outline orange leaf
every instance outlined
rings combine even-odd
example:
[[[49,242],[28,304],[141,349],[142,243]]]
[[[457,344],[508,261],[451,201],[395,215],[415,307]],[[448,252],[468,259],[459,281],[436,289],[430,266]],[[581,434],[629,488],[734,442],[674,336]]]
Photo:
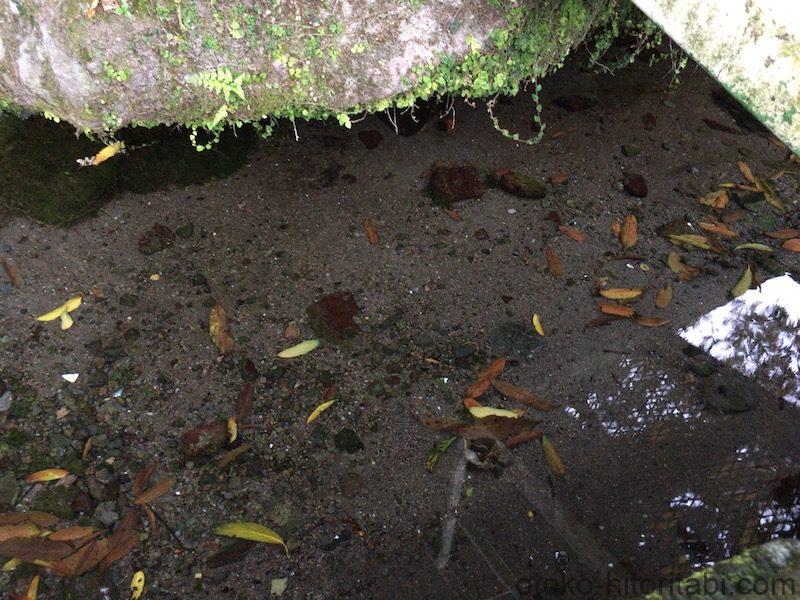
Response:
[[[669,320],[658,317],[637,316],[634,320],[639,324],[646,327],[660,327],[670,322]]]
[[[492,384],[494,388],[504,396],[519,403],[534,407],[538,410],[545,411],[552,410],[554,405],[538,395],[523,388],[501,380],[497,379]]]
[[[735,237],[739,234],[724,225],[711,223],[699,222],[698,224],[701,229],[707,232],[726,237]]]
[[[375,227],[370,218],[365,218],[363,224],[365,229],[368,242],[372,245],[379,245],[379,240],[376,228]]]
[[[564,269],[562,264],[559,258],[549,245],[545,247],[545,253],[549,269],[554,276],[560,276],[564,274]]]
[[[557,172],[550,176],[550,183],[554,185],[558,185],[564,183],[568,178],[567,174],[563,172]]]
[[[667,282],[667,285],[656,293],[655,304],[657,308],[664,308],[668,306],[671,302],[673,296],[673,292],[671,284]]]
[[[546,436],[542,436],[542,446],[545,457],[546,463],[549,469],[555,476],[560,477],[565,476],[566,470],[562,460],[555,447]]]
[[[619,238],[621,231],[621,224],[618,219],[614,219],[611,223],[610,228],[611,233],[615,238]]]
[[[755,177],[753,176],[752,172],[748,166],[742,161],[738,161],[738,165],[739,169],[746,180],[752,183],[756,183]]]
[[[41,528],[46,528],[51,527],[61,520],[57,517],[49,513],[34,511],[18,512],[0,513],[0,525],[13,525],[25,523],[32,523]]]
[[[623,248],[626,250],[636,245],[637,241],[637,218],[633,215],[630,214],[625,217],[620,230],[619,238]]]
[[[528,429],[514,435],[509,436],[505,441],[505,445],[509,448],[511,448],[539,438],[543,435],[543,431],[539,429]]]
[[[787,228],[766,233],[767,236],[773,239],[779,239],[784,240],[793,238],[800,237],[800,230],[793,228]]]
[[[597,300],[596,302],[601,311],[606,314],[629,318],[635,314],[635,311],[630,307],[608,302]]]
[[[159,481],[134,499],[134,504],[139,505],[149,503],[169,492],[176,480],[175,478],[166,478]]]
[[[60,468],[49,468],[29,474],[26,478],[26,483],[33,483],[51,481],[60,479],[69,474],[68,470]]]
[[[586,237],[584,233],[576,229],[572,228],[562,225],[561,224],[558,228],[561,233],[563,233],[572,239],[578,242],[582,243],[586,241]]]
[[[48,539],[56,541],[71,541],[83,538],[95,533],[94,528],[89,526],[70,526],[52,533],[48,536]]]
[[[700,198],[699,203],[718,209],[721,209],[726,207],[729,201],[729,197],[726,191],[724,189],[713,191]]]
[[[451,219],[452,220],[456,222],[460,222],[462,219],[459,212],[457,210],[453,209],[446,209],[446,211],[448,215]]]
[[[488,367],[479,373],[476,380],[466,391],[467,398],[477,398],[484,394],[503,370],[505,366],[505,357],[501,356],[493,361]]]
[[[800,252],[800,238],[792,238],[794,239],[789,239],[784,242],[781,247],[786,250],[793,252]]]
[[[41,531],[37,526],[31,523],[25,523],[27,524],[5,525],[0,526],[0,542],[15,538],[20,538],[35,537],[39,535]]]

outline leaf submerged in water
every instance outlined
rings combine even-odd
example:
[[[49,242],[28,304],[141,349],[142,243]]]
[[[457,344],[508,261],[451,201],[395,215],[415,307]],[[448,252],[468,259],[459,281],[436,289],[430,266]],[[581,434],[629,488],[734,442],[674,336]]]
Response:
[[[214,529],[214,533],[220,535],[248,540],[263,543],[282,545],[288,554],[288,549],[284,541],[280,535],[274,531],[260,524],[251,522],[233,522],[223,524]]]

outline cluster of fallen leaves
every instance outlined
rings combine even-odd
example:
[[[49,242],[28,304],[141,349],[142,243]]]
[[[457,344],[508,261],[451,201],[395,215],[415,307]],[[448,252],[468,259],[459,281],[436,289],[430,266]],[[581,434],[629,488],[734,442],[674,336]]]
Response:
[[[541,420],[524,417],[527,408],[543,412],[551,410],[555,407],[536,393],[499,378],[505,368],[506,362],[502,355],[477,374],[476,379],[465,391],[462,403],[474,420],[423,419],[422,423],[432,430],[446,432],[454,436],[435,444],[426,461],[427,470],[432,470],[439,458],[450,446],[457,437],[469,441],[487,439],[500,443],[509,449],[540,438],[547,465],[555,475],[561,476],[566,472],[554,446],[537,426]],[[522,405],[526,408],[505,409],[481,404],[478,399],[484,396],[492,388],[508,401]]]

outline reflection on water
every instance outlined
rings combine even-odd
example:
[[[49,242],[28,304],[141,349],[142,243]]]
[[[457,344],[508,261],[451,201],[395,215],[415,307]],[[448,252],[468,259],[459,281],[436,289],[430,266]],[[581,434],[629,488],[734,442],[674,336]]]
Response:
[[[728,364],[748,376],[764,374],[778,385],[787,402],[800,406],[800,312],[800,285],[787,275],[768,280],[756,289],[750,290],[738,298],[706,314],[690,326],[679,331],[679,335],[688,342],[705,350],[712,356]]]
[[[800,472],[781,478],[772,493],[771,502],[763,508],[760,515],[759,526],[771,539],[782,537],[798,537],[798,524],[800,517]]]
[[[602,396],[595,392],[589,393],[586,398],[586,404],[589,410],[596,414],[605,430],[612,437],[641,433],[651,425],[673,419],[688,420],[697,417],[700,413],[699,407],[676,394],[676,386],[667,373],[659,369],[649,368],[640,359],[626,358],[620,362],[619,367],[625,374],[619,381],[618,389],[610,395]],[[579,419],[581,415],[578,408],[569,406],[564,410],[572,416]]]

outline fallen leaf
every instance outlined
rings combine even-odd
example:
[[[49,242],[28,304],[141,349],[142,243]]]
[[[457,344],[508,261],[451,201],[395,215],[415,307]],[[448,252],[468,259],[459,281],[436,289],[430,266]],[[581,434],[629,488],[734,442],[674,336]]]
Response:
[[[607,288],[599,291],[600,295],[608,299],[615,300],[629,300],[637,298],[645,291],[641,288]]]
[[[780,199],[771,184],[766,180],[762,178],[756,178],[756,186],[758,190],[764,194],[766,201],[776,209],[782,212],[786,210],[786,206]]]
[[[297,339],[301,337],[301,333],[299,327],[294,323],[290,323],[286,328],[283,335],[284,339],[288,341],[289,340]]]
[[[144,592],[145,584],[145,573],[142,571],[138,571],[133,574],[130,584],[130,588],[131,592],[130,600],[139,600]]]
[[[24,523],[26,524],[6,525],[0,526],[0,542],[13,538],[34,537],[39,536],[42,530],[39,527],[32,523]]]
[[[25,600],[36,600],[38,591],[38,587],[40,579],[40,577],[37,573],[32,579],[26,592],[25,596]]]
[[[140,496],[149,486],[149,482],[150,478],[157,468],[157,463],[153,462],[147,464],[138,471],[135,476],[132,483],[132,493],[134,498]]]
[[[499,417],[517,419],[525,413],[520,409],[510,410],[492,407],[484,406],[480,404],[472,398],[466,398],[462,401],[472,416],[476,418],[481,419],[488,417]]]
[[[430,429],[438,431],[445,431],[468,440],[488,438],[504,441],[525,431],[533,429],[540,421],[523,417],[513,419],[502,417],[490,416],[476,421],[467,422],[437,419],[422,419],[422,423]]]
[[[501,356],[496,359],[485,369],[479,372],[475,382],[469,386],[465,393],[466,398],[477,398],[483,395],[493,382],[502,372],[505,366],[505,357]]]
[[[228,436],[227,431],[227,424],[225,420],[218,420],[213,422],[198,426],[186,431],[182,434],[180,443],[183,454],[188,458],[192,458],[200,456],[214,454],[225,445]]]
[[[125,145],[121,140],[108,145],[99,151],[91,160],[91,165],[96,166],[109,159],[124,150]]]
[[[615,238],[619,238],[621,233],[621,224],[618,219],[614,219],[611,223],[610,228],[611,233]]]
[[[492,384],[495,389],[505,397],[522,404],[536,408],[537,410],[548,411],[554,408],[552,404],[540,396],[526,389],[504,381],[497,379]]]
[[[546,258],[550,272],[555,276],[560,276],[564,274],[564,269],[562,264],[559,258],[549,245],[545,247],[545,252]]]
[[[566,470],[562,460],[555,447],[546,436],[542,435],[541,440],[546,463],[550,471],[557,477],[564,477]]]
[[[720,235],[726,237],[735,237],[739,234],[725,226],[713,223],[699,222],[698,225],[701,229],[705,231],[716,235]]]
[[[0,513],[0,525],[14,525],[26,523],[32,523],[41,528],[48,528],[53,526],[60,522],[59,518],[49,513],[34,511],[18,512]]]
[[[751,267],[750,268],[749,264],[738,281],[731,290],[732,297],[736,298],[742,295],[749,290],[752,285],[753,279],[753,275]]]
[[[249,522],[233,522],[220,525],[214,531],[215,534],[258,542],[272,544],[282,545],[288,554],[288,548],[279,534],[268,528],[257,523]]]
[[[151,487],[134,498],[134,504],[138,505],[147,504],[168,493],[176,482],[175,477],[171,477],[160,480]]]
[[[73,297],[63,304],[56,308],[36,318],[39,321],[46,322],[61,318],[61,329],[64,330],[68,329],[72,326],[73,321],[69,314],[71,312],[77,309],[82,304],[82,295],[78,295]]]
[[[25,479],[27,483],[33,483],[51,481],[60,479],[69,474],[68,470],[60,468],[49,468],[29,474]]]
[[[796,238],[792,239],[789,239],[784,242],[781,247],[786,250],[793,252],[800,252],[800,238]]]
[[[10,572],[16,569],[23,562],[16,558],[12,558],[3,564],[0,571],[5,572]]]
[[[102,289],[96,286],[91,286],[90,292],[94,298],[98,301],[103,301],[107,299]]]
[[[683,245],[685,244],[706,250],[712,250],[712,243],[707,237],[699,234],[672,234],[667,236],[669,241],[677,245]]]
[[[139,534],[134,531],[118,538],[113,542],[109,540],[109,544],[111,548],[108,553],[104,556],[97,566],[98,570],[102,572],[107,570],[112,564],[122,559],[139,544],[140,540]]]
[[[561,172],[557,172],[551,175],[549,179],[550,183],[554,185],[558,185],[564,183],[568,178],[567,173]]]
[[[86,461],[91,450],[93,444],[93,440],[92,435],[86,439],[83,448],[81,458],[84,461]]]
[[[535,312],[532,318],[532,322],[534,329],[538,335],[542,336],[546,335],[542,326],[540,318],[538,314]]]
[[[566,235],[572,239],[578,242],[582,243],[586,241],[586,237],[584,233],[578,230],[561,224],[558,228],[560,232]]]
[[[528,429],[506,438],[505,443],[508,448],[512,448],[521,444],[532,441],[539,438],[543,435],[543,431],[539,429]]]
[[[228,436],[228,444],[232,444],[236,439],[238,435],[238,425],[235,417],[229,417],[227,420],[226,425]]]
[[[601,311],[602,312],[607,315],[612,315],[625,318],[631,318],[635,313],[634,309],[628,306],[598,300],[596,302]]]
[[[672,285],[668,282],[665,287],[658,291],[656,295],[655,302],[655,306],[660,309],[666,308],[672,301],[673,293]]]
[[[668,266],[677,276],[682,281],[689,281],[699,276],[702,272],[701,268],[692,266],[685,264],[677,253],[672,251],[667,254],[666,261]]]
[[[379,238],[375,227],[370,218],[366,218],[363,223],[365,230],[368,242],[372,245],[379,245]]]
[[[70,541],[79,540],[95,533],[95,529],[90,526],[79,526],[77,525],[68,527],[55,531],[46,537],[49,539],[56,541]]]
[[[669,320],[658,317],[640,316],[636,316],[634,319],[637,324],[647,327],[660,327],[669,323]]]
[[[246,380],[237,398],[236,405],[236,420],[243,423],[250,415],[252,411],[254,388],[252,382]]]
[[[216,304],[210,309],[209,318],[209,332],[213,342],[223,354],[228,354],[234,350],[235,344],[233,339],[230,334],[225,311],[220,304]]]
[[[425,464],[426,468],[431,473],[442,454],[443,455],[457,438],[458,437],[454,436],[440,441],[436,443],[427,456]]]
[[[800,230],[793,228],[788,228],[765,233],[769,238],[784,240],[794,238],[800,238]]]
[[[620,231],[619,237],[622,247],[626,250],[636,245],[638,236],[637,229],[637,220],[635,216],[631,214],[625,216]]]
[[[224,469],[241,455],[252,447],[252,443],[245,443],[223,454],[217,458],[218,466],[220,469]]]
[[[756,180],[751,171],[749,167],[742,161],[738,161],[738,166],[740,171],[746,180],[752,183],[756,183]]]
[[[21,286],[21,279],[19,275],[16,267],[12,260],[4,257],[0,258],[0,262],[10,282],[13,287],[18,288]]]
[[[725,189],[710,192],[699,199],[700,203],[707,206],[718,209],[723,209],[729,204],[729,197]]]
[[[765,244],[759,243],[746,243],[740,245],[735,248],[736,251],[741,250],[752,250],[761,252],[770,253],[774,251],[773,248]]]
[[[284,350],[278,354],[279,358],[287,359],[301,356],[310,352],[319,346],[321,340],[317,339],[310,339]]]
[[[447,213],[451,220],[455,221],[453,222],[458,222],[462,221],[460,214],[457,210],[453,209],[445,209]]]
[[[60,560],[52,562],[49,567],[54,573],[64,577],[73,576],[78,576],[91,570],[108,554],[109,548],[108,539],[100,539],[85,544],[68,556]]]
[[[306,420],[307,425],[311,423],[318,418],[320,414],[329,408],[337,400],[331,399],[320,404],[310,413]]]
[[[38,537],[25,538],[17,537],[0,542],[0,555],[8,558],[15,557],[27,562],[33,562],[38,560],[49,561],[53,561],[62,559],[72,553],[73,549],[71,545],[65,542],[53,541],[46,538]]]

